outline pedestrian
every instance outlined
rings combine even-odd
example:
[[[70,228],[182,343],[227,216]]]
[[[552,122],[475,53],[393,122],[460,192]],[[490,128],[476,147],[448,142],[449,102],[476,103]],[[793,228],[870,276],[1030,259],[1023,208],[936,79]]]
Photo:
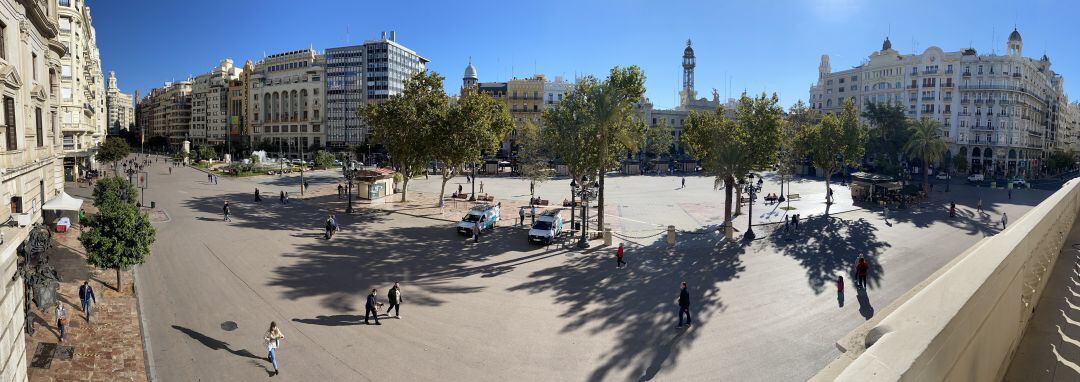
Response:
[[[784,231],[786,232],[789,230],[790,216],[785,214],[784,219]]]
[[[479,185],[479,192],[483,194],[484,184],[482,180]]]
[[[837,289],[837,295],[838,305],[843,308],[844,300],[844,279],[841,274],[837,279],[836,285]]]
[[[856,270],[856,286],[865,289],[867,285],[866,278],[868,273],[869,265],[868,263],[862,255],[859,255],[856,261],[855,272]]]
[[[473,235],[474,243],[478,243],[480,232],[481,227],[480,226],[480,222],[478,221],[474,222],[473,229]]]
[[[624,247],[622,243],[620,243],[616,253],[617,261],[617,268],[621,268],[623,266],[627,264],[624,260]]]
[[[536,215],[536,207],[537,206],[533,205],[531,207],[531,222],[534,223],[535,223]]]
[[[84,281],[84,283],[79,289],[79,296],[81,304],[82,309],[85,314],[86,320],[89,324],[92,309],[94,304],[96,304],[96,298],[92,286],[88,285],[88,281]]]
[[[683,319],[684,313],[686,318],[685,326],[691,326],[691,319],[689,307],[690,307],[689,295],[686,282],[681,282],[680,289],[680,293],[677,301],[679,308],[679,324],[677,328],[684,328]]]
[[[681,180],[681,188],[685,188],[686,186],[686,180],[684,176]]]
[[[519,226],[523,226],[524,224],[524,220],[525,216],[524,207],[520,207],[522,208],[519,208]]]
[[[208,183],[212,183],[213,182],[212,175],[209,173],[207,173],[208,181]]]
[[[886,223],[888,222],[889,209],[890,208],[886,205],[883,210],[883,218]]]
[[[794,226],[793,228],[796,232],[799,228],[800,220],[800,215],[802,214],[794,214],[793,219],[793,224]]]
[[[376,289],[372,289],[371,293],[367,297],[365,308],[365,324],[370,326],[369,318],[373,316],[374,317],[375,325],[381,325],[378,319],[378,313],[377,308],[383,304],[377,302],[376,297],[377,294]]]
[[[168,169],[169,174],[171,175],[172,173],[172,166],[169,166]],[[89,185],[89,180],[88,183]]]
[[[59,341],[62,342],[64,341],[65,328],[67,323],[67,312],[62,303],[58,302],[55,310],[56,320],[59,337]]]
[[[228,201],[225,201],[223,208],[224,221],[229,221],[230,211],[230,209]]]
[[[260,192],[258,188],[256,188],[255,191],[255,198],[254,196],[255,202],[261,202],[261,197]]]
[[[268,354],[268,361],[272,363],[274,367],[274,375],[279,375],[279,366],[276,354],[276,350],[280,347],[280,341],[285,338],[276,323],[277,322],[272,321],[268,330],[264,335],[264,342],[266,343]]]
[[[956,207],[956,206],[955,202],[951,202],[950,205],[950,217],[955,217]]]
[[[1008,228],[1007,227],[1007,222],[1008,220],[1007,213],[1002,213],[1001,221],[1002,229]]]
[[[977,202],[977,211],[981,214],[983,211],[983,205],[981,197]]]
[[[337,187],[338,195],[338,199],[342,199],[342,198],[344,194],[344,189],[343,185],[339,184]]]
[[[1007,193],[1008,193],[1008,199],[1012,200],[1011,199],[1012,193],[1012,189],[1009,189]]]
[[[462,186],[463,185],[459,184],[457,194],[460,195],[462,194],[463,190]]]
[[[395,282],[393,286],[388,293],[388,298],[389,306],[386,313],[388,317],[391,310],[395,311],[394,317],[397,319],[401,319],[400,312],[400,305],[403,301],[403,299],[400,288],[399,283]]]

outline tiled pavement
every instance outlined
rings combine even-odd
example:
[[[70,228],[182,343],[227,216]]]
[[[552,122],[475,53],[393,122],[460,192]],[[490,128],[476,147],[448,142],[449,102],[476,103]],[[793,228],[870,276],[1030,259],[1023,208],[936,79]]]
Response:
[[[64,343],[59,343],[55,323],[55,314],[51,309],[46,315],[34,307],[32,314],[37,322],[35,335],[26,337],[28,365],[34,361],[34,355],[41,344],[54,344],[73,347],[72,359],[54,358],[47,368],[27,367],[30,381],[147,381],[147,375],[136,300],[133,290],[131,272],[124,272],[124,287],[119,292],[115,290],[115,271],[93,269],[86,264],[84,251],[78,240],[78,228],[65,233],[53,233],[54,245],[49,254],[50,261],[56,268],[62,280],[59,289],[61,303],[65,304],[69,316]],[[94,307],[91,324],[86,322],[78,302],[78,287],[87,279],[94,288],[98,304]],[[87,214],[94,209],[88,205]]]

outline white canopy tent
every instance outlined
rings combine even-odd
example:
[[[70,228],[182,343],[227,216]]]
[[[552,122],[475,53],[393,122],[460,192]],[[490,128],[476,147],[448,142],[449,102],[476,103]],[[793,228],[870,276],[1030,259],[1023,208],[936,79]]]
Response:
[[[73,211],[79,211],[83,203],[82,199],[75,198],[69,195],[65,192],[61,192],[57,197],[45,203],[42,208],[44,210]]]

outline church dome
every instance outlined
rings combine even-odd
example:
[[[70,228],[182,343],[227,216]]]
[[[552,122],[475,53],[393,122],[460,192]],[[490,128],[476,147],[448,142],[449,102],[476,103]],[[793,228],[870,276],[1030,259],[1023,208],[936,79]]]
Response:
[[[1022,42],[1021,36],[1016,28],[1013,29],[1015,30],[1011,32],[1008,39],[1011,43],[1013,41]]]
[[[471,60],[465,70],[464,74],[464,78],[471,79],[476,79],[478,78],[477,73],[475,67],[471,64]]]

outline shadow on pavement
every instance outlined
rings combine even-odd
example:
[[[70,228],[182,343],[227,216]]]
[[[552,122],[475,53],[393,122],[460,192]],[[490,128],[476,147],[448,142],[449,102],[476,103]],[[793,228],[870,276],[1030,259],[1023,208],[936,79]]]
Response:
[[[213,350],[224,350],[234,355],[249,358],[262,360],[266,358],[256,356],[246,349],[236,350],[232,349],[228,343],[212,338],[194,330],[184,327],[176,325],[172,325],[173,328],[181,332],[198,341],[205,346]]]
[[[785,255],[795,258],[806,271],[809,285],[816,295],[822,293],[828,283],[835,282],[838,275],[849,275],[848,280],[855,280],[854,265],[858,255],[863,255],[869,263],[868,283],[872,286],[878,286],[885,272],[876,259],[877,255],[892,245],[878,239],[875,232],[877,228],[864,219],[844,220],[839,218],[822,216],[800,221],[800,230],[783,231],[783,226],[778,226],[769,236],[772,245]]]
[[[292,321],[301,323],[326,326],[337,326],[356,325],[360,325],[364,317],[363,315],[333,315],[329,316],[321,315],[314,318],[308,319],[300,319],[294,318]]]

